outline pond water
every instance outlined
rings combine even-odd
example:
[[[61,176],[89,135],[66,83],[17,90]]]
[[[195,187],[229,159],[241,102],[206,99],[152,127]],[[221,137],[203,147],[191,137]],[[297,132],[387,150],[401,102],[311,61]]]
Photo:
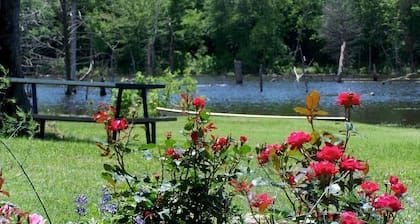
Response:
[[[258,78],[247,76],[242,85],[236,85],[234,77],[197,77],[198,83],[197,95],[206,97],[207,107],[214,112],[244,113],[253,114],[282,115],[297,115],[292,108],[299,106],[305,106],[305,99],[307,91],[318,90],[321,94],[320,109],[328,111],[330,116],[343,116],[343,109],[335,103],[338,93],[350,90],[360,94],[362,105],[354,108],[352,115],[352,120],[365,123],[409,126],[420,127],[420,82],[395,82],[382,84],[381,82],[365,81],[361,82],[355,81],[347,81],[340,83],[329,81],[309,81],[305,86],[305,82],[287,81],[277,81],[263,80],[263,91],[261,92]],[[70,96],[65,96],[64,87],[50,86],[40,86],[38,90],[39,94],[39,110],[44,112],[57,113],[63,112],[77,114],[84,114],[95,111],[95,106],[100,102],[111,102],[111,96],[110,89],[107,95],[103,97],[99,96],[99,89],[95,88],[79,88],[76,95]]]

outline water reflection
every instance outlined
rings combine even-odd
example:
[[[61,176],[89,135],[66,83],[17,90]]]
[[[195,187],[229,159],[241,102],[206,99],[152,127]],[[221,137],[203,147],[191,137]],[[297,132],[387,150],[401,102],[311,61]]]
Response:
[[[362,105],[359,107],[355,107],[354,112],[353,120],[368,123],[383,123],[393,125],[403,125],[420,126],[420,83],[410,82],[398,82],[388,83],[384,85],[380,82],[346,82],[342,83],[332,82],[307,82],[308,91],[317,90],[321,93],[321,97],[320,108],[328,111],[331,116],[343,116],[342,108],[336,105],[336,98],[339,93],[345,91],[353,91],[361,94]],[[257,79],[250,79],[245,81],[243,85],[235,85],[233,79],[219,79],[217,81],[204,77],[199,79],[200,84],[198,90],[198,95],[208,96],[208,104],[211,109],[215,111],[238,113],[249,113],[279,115],[297,115],[292,109],[296,106],[304,106],[304,100],[307,93],[305,83],[301,82],[287,81],[279,81],[275,82],[265,81],[263,87],[263,92],[260,92],[259,83]]]
[[[350,90],[361,94],[362,105],[354,109],[353,121],[369,123],[382,123],[392,125],[407,125],[420,127],[420,83],[410,82],[398,82],[388,83],[384,85],[380,82],[345,82],[341,83],[331,82],[308,82],[308,91],[317,90],[321,93],[320,108],[329,112],[331,116],[343,116],[343,109],[336,105],[336,97],[341,92]],[[198,77],[198,96],[206,96],[208,107],[215,112],[243,113],[277,115],[297,115],[292,109],[296,106],[304,106],[304,100],[307,93],[305,83],[292,81],[281,81],[271,82],[265,79],[261,93],[258,78],[247,78],[242,85],[236,85],[233,77]],[[77,94],[68,97],[64,95],[65,87],[49,86],[40,86],[38,90],[40,111],[51,113],[65,113],[80,114],[93,113],[96,109],[96,105],[101,102],[111,102],[111,94],[109,89],[107,95],[102,97],[99,94],[99,88],[78,88]]]

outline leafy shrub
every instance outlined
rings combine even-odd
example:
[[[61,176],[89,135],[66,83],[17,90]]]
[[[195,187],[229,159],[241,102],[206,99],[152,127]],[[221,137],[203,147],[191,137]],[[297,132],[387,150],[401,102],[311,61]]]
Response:
[[[149,102],[146,102],[149,106],[149,114],[158,114],[156,107],[160,106],[165,107],[172,106],[174,102],[173,96],[179,95],[180,93],[184,93],[191,94],[196,92],[197,81],[187,74],[181,76],[177,73],[173,73],[166,71],[164,75],[158,77],[148,76],[144,76],[140,71],[135,75],[134,82],[138,83],[159,84],[164,84],[166,88],[162,89],[157,89],[149,91]],[[142,108],[140,105],[145,102],[141,102],[141,90],[127,90],[123,92],[122,98],[121,109],[121,114],[131,116],[134,111],[136,115],[142,114]],[[117,92],[115,91],[113,94],[113,101],[116,101],[116,96]]]

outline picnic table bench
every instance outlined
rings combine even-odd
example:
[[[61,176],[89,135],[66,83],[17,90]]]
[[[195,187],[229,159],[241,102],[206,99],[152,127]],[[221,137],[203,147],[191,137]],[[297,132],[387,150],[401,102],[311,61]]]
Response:
[[[38,122],[40,126],[38,135],[42,138],[44,138],[45,132],[45,122],[48,120],[64,121],[87,122],[95,122],[92,116],[70,115],[63,115],[41,114],[38,113],[37,90],[37,85],[54,85],[77,86],[108,88],[118,89],[116,105],[115,106],[116,110],[115,117],[119,119],[121,110],[122,96],[123,91],[128,89],[137,90],[141,90],[141,96],[143,107],[143,117],[131,120],[129,121],[135,124],[141,124],[145,125],[146,143],[156,143],[156,122],[176,121],[176,117],[167,117],[163,116],[159,117],[150,117],[148,110],[147,99],[147,91],[153,89],[165,88],[165,85],[161,84],[146,84],[123,82],[108,82],[86,81],[61,80],[49,79],[23,78],[16,78],[12,77],[9,81],[13,84],[30,84],[32,93],[32,116],[34,120]]]

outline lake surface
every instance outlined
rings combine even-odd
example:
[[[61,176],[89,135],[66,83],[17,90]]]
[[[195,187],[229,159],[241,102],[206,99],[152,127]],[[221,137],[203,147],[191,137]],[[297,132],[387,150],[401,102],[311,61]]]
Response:
[[[343,108],[335,104],[339,93],[346,91],[351,91],[361,94],[362,105],[354,107],[351,120],[365,123],[393,125],[397,126],[404,125],[420,127],[420,83],[412,82],[395,82],[382,84],[381,82],[365,81],[361,82],[353,81],[347,81],[340,83],[329,81],[309,81],[306,87],[305,82],[287,81],[277,81],[263,80],[263,91],[261,92],[258,78],[248,76],[241,85],[235,84],[234,77],[197,77],[198,83],[197,96],[206,96],[207,108],[214,112],[244,113],[253,114],[282,115],[297,115],[292,108],[299,106],[306,106],[304,101],[308,91],[317,90],[322,94],[319,108],[328,111],[330,116],[343,116]],[[39,111],[51,113],[59,113],[63,110],[67,113],[80,114],[93,113],[97,104],[101,102],[111,102],[111,94],[109,88],[107,95],[103,97],[99,96],[99,88],[79,88],[76,95],[70,96],[64,96],[65,87],[49,86],[42,86],[38,87],[39,96]]]

